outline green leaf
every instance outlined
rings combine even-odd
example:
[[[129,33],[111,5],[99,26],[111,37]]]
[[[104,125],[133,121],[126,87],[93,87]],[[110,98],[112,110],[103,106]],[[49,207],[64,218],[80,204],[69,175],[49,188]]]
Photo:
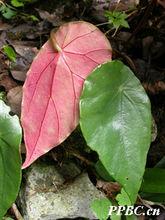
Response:
[[[156,193],[145,193],[141,192],[140,194],[141,198],[142,198],[149,201],[157,202],[161,203],[165,203],[165,192],[164,194]]]
[[[7,211],[15,200],[17,196],[19,190],[21,179],[21,161],[20,157],[19,148],[21,140],[21,128],[19,122],[19,120],[17,116],[10,116],[9,113],[10,109],[1,99],[0,102],[0,219],[3,219],[2,218]]]
[[[122,187],[121,193],[117,195],[116,200],[117,200],[119,205],[122,206],[124,206],[126,203],[128,206],[132,204],[131,203],[129,196],[128,198],[128,195]]]
[[[16,54],[12,47],[8,45],[7,45],[3,46],[3,48],[4,52],[9,59],[14,62],[16,61]]]
[[[120,22],[120,26],[127,28],[129,28],[130,27],[127,21],[125,20],[121,20]]]
[[[107,181],[113,181],[114,180],[107,171],[100,160],[95,164],[95,168],[97,172],[101,178]]]
[[[165,155],[156,165],[155,167],[158,168],[165,168]]]
[[[11,4],[15,7],[20,7],[24,6],[24,2],[23,2],[19,0],[11,0]]]
[[[119,61],[113,61],[104,64],[95,69],[89,76],[85,82],[83,92],[80,101],[80,125],[84,136],[89,147],[97,152],[101,161],[108,172],[116,181],[122,185],[132,204],[136,201],[137,194],[140,187],[145,167],[147,153],[150,145],[151,137],[151,111],[150,102],[139,80],[135,76],[129,68]]]
[[[34,15],[29,15],[28,18],[33,21],[39,21],[39,19]]]
[[[119,28],[121,26],[127,28],[129,28],[129,25],[127,21],[126,22],[127,16],[124,12],[112,11],[114,12],[107,11],[106,10],[104,15],[106,15],[104,16],[108,18],[108,22],[114,26],[115,28]]]
[[[3,91],[1,91],[0,94],[0,100],[5,100],[6,98],[6,93]]]
[[[102,198],[104,199],[100,199],[94,200],[91,204],[91,208],[94,213],[95,213],[99,220],[106,220],[108,218],[109,210],[109,209],[112,204],[110,200],[106,198]]]
[[[11,0],[11,4],[15,7],[23,7],[26,3],[30,4],[35,2],[39,0]]]
[[[0,7],[0,11],[3,17],[7,19],[10,19],[16,15],[18,13],[14,10],[13,10],[9,7],[5,5],[3,5]]]
[[[138,217],[135,215],[129,215],[124,217],[126,217],[126,220],[138,220]]]
[[[37,2],[39,0],[20,0],[26,3],[31,3],[29,4]]]
[[[165,169],[157,168],[149,168],[145,171],[141,187],[141,191],[143,192],[152,193],[162,193],[160,194],[164,193],[165,195]]]
[[[14,219],[9,217],[5,217],[1,220],[12,220]]]
[[[111,216],[110,217],[111,220],[121,220],[121,215],[117,215],[116,212],[113,212]]]

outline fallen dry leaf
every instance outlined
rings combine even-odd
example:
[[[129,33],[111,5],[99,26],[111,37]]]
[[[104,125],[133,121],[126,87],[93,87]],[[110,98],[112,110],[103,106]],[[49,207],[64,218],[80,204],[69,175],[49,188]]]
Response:
[[[39,10],[41,9],[36,9],[38,12],[40,16],[43,20],[47,20],[49,22],[54,26],[60,26],[62,24],[62,20],[64,11],[64,7],[61,7],[57,9],[52,13],[47,12],[49,11]]]
[[[0,20],[0,31],[2,31],[10,29],[12,26],[8,24],[3,22]]]
[[[7,74],[8,72],[8,67],[5,61],[6,57],[5,59],[6,56],[2,53],[0,51],[0,74],[4,73]]]
[[[126,10],[135,9],[138,4],[139,4],[139,0],[117,0],[119,1],[114,0],[110,0],[109,5],[109,10],[126,11]]]
[[[120,192],[121,188],[120,184],[116,182],[108,182],[101,180],[97,180],[97,182],[96,187],[104,192],[108,198],[114,199],[117,193]]]
[[[37,48],[33,46],[35,45],[35,44],[31,42],[31,43],[25,41],[21,42],[17,41],[13,41],[12,44],[12,45],[17,53],[16,62],[11,64],[10,65],[10,70],[13,77],[15,79],[19,81],[25,81],[26,77],[27,70],[28,70],[35,56],[38,52]]]
[[[165,8],[165,0],[159,0],[157,1],[158,3],[159,4],[163,7]]]
[[[17,84],[8,74],[4,73],[3,73],[1,74],[0,75],[0,86],[4,87],[5,91],[7,92],[11,89],[17,86]]]
[[[22,86],[18,86],[16,87],[15,87],[9,90],[9,92],[7,94],[7,100],[12,112],[18,115],[19,117],[21,113],[21,109],[22,93]]]
[[[159,82],[151,83],[144,83],[142,84],[144,88],[148,93],[153,94],[157,94],[161,92],[165,92],[165,82],[161,81],[157,81]]]

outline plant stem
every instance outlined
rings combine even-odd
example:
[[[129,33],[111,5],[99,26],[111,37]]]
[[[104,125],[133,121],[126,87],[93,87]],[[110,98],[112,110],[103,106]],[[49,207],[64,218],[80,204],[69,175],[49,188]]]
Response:
[[[97,27],[109,24],[109,22],[103,22],[105,23],[101,23],[96,25]]]
[[[17,207],[15,203],[14,202],[11,208],[11,209],[15,216],[17,220],[23,220],[23,218]]]

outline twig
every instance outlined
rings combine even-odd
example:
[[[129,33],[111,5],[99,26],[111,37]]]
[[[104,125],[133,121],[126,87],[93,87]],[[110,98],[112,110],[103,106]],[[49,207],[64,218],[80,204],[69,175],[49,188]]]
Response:
[[[150,206],[157,205],[163,208],[164,210],[165,208],[165,206],[163,204],[156,202],[154,202],[142,199],[138,194],[138,198],[141,203],[147,207],[147,208],[152,209],[152,207]]]
[[[11,208],[11,210],[15,216],[17,220],[24,220],[16,205],[14,202]]]
[[[110,24],[109,21],[107,22],[101,23],[96,25],[97,27],[105,25]]]
[[[134,72],[136,72],[136,68],[133,61],[132,60],[129,56],[124,53],[119,51],[116,49],[113,50],[113,51],[116,55],[121,57],[128,63],[130,67],[133,71]]]
[[[5,6],[5,3],[4,2],[0,0],[0,4],[3,4],[1,5]]]
[[[147,20],[150,14],[150,12],[153,8],[155,4],[155,1],[157,0],[152,0],[152,2],[147,6],[146,11],[145,11],[143,16],[136,28],[133,32],[129,39],[127,40],[130,41],[131,40],[133,36],[135,36],[144,25],[146,20]]]
[[[157,81],[159,82],[151,83],[144,83],[142,84],[146,91],[150,93],[151,94],[158,94],[165,91],[165,83],[162,81]]]
[[[142,199],[139,194],[138,197],[138,198],[141,203],[145,206],[150,209],[152,209],[152,207],[150,205],[150,203],[149,205],[147,201]]]
[[[75,150],[71,149],[67,149],[67,150],[70,155],[74,156],[86,164],[90,166],[94,164],[93,162],[87,159],[87,158],[80,154],[80,152],[74,149]]]
[[[118,26],[115,30],[115,31],[112,36],[113,37],[115,37],[116,34],[119,29],[119,28]]]

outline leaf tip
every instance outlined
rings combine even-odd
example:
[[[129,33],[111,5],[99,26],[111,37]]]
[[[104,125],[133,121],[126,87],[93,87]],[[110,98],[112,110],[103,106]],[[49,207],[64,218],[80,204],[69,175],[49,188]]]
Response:
[[[26,160],[25,161],[22,166],[22,169],[25,169],[31,165],[31,163]]]

